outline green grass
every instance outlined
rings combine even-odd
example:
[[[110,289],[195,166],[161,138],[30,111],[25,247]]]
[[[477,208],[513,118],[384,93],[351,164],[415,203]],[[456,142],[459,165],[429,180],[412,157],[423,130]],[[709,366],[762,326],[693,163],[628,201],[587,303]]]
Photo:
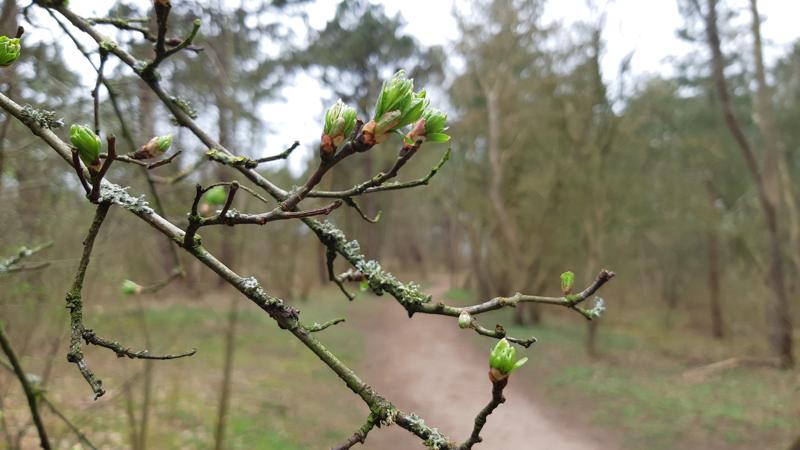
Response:
[[[368,412],[335,375],[288,332],[281,330],[258,308],[242,302],[238,323],[230,413],[228,417],[226,448],[255,450],[326,448],[342,440],[360,425]],[[167,449],[191,448],[200,450],[212,448],[224,355],[224,333],[227,323],[229,298],[229,294],[193,299],[148,300],[144,314],[151,339],[153,353],[173,353],[196,347],[198,353],[191,358],[154,362],[153,402],[148,443],[152,448]],[[72,365],[59,366],[58,382],[52,383],[49,395],[68,413],[82,423],[82,428],[98,445],[110,448],[129,448],[129,427],[121,388],[125,381],[141,372],[144,362],[117,358],[108,351],[87,347],[85,356],[109,393],[95,404],[102,414],[82,414],[81,409],[90,395],[89,390]],[[102,336],[115,339],[135,349],[145,348],[139,313],[134,299],[124,299],[128,304],[87,308],[85,322]],[[352,327],[336,326],[319,333],[318,337],[348,364],[356,364],[362,351],[362,339]],[[298,304],[303,322],[324,321],[341,315],[342,299],[338,292],[324,291],[311,302]],[[140,376],[133,387],[136,414],[141,406],[141,380]]]
[[[583,318],[565,311],[546,310],[544,324],[533,327],[509,327],[509,333],[521,337],[536,336],[539,340],[529,353],[530,361],[516,376],[525,376],[554,408],[565,409],[568,416],[607,431],[609,435],[620,437],[621,446],[630,449],[663,450],[681,448],[725,449],[787,448],[800,430],[800,391],[797,371],[783,371],[767,368],[738,368],[719,373],[699,382],[691,382],[682,375],[702,356],[716,358],[720,355],[747,356],[736,341],[721,344],[710,342],[708,338],[677,328],[670,331],[663,327],[639,326],[609,322],[601,323],[598,345],[600,358],[589,358],[585,352],[586,327]],[[510,313],[506,311],[484,315],[481,322],[510,324]],[[469,293],[458,292],[449,298],[469,301]],[[475,340],[484,348],[485,340]],[[614,315],[613,306],[607,314]]]

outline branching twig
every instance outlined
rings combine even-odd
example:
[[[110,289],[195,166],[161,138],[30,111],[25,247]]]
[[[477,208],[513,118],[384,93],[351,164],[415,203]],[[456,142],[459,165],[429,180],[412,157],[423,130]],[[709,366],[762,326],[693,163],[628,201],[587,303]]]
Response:
[[[19,265],[22,260],[39,252],[52,246],[54,242],[48,242],[32,248],[23,247],[18,250],[16,254],[3,260],[0,260],[0,275],[17,271],[26,270],[33,270],[45,267],[49,263],[39,263],[32,265],[20,267]]]
[[[157,36],[155,36],[146,28],[133,23],[147,23],[151,19],[143,18],[132,18],[102,17],[85,19],[92,24],[113,26],[120,30],[136,32],[141,33],[142,37],[148,41],[155,43],[157,42]],[[179,45],[185,40],[173,37],[167,37],[164,44],[169,47],[174,47]],[[204,48],[193,46],[189,46],[185,49],[200,53]]]
[[[364,220],[370,223],[375,224],[379,222],[382,214],[379,210],[374,218],[369,218],[355,200],[350,197],[345,197],[343,200],[346,204],[355,210],[360,216]]]
[[[50,450],[51,446],[48,438],[46,430],[38,409],[37,397],[37,393],[31,385],[26,374],[20,364],[6,336],[2,325],[0,325],[0,346],[8,358],[14,373],[20,383],[26,397],[33,421],[39,435],[41,448],[45,450]]]
[[[82,334],[83,339],[87,343],[112,350],[118,357],[127,357],[133,359],[166,360],[177,359],[192,356],[196,353],[196,348],[180,354],[154,355],[149,354],[149,350],[134,351],[124,346],[116,341],[112,341],[98,337],[93,330],[85,329]]]
[[[173,154],[169,156],[153,162],[147,162],[140,160],[132,158],[126,155],[117,156],[116,160],[121,162],[138,165],[148,170],[150,170],[166,165],[170,163],[178,156],[183,152],[179,150]],[[100,156],[101,159],[107,156],[102,154]]]
[[[101,382],[86,364],[81,349],[81,343],[84,331],[82,311],[82,292],[83,284],[96,237],[110,208],[111,204],[103,201],[96,208],[95,215],[86,237],[83,242],[84,248],[72,286],[66,297],[67,308],[70,314],[71,336],[67,361],[76,364],[79,370],[92,389],[96,399],[105,393]]]
[[[97,448],[80,429],[55,406],[47,397],[44,392],[37,392],[36,394],[40,402],[53,412],[76,436],[82,443],[92,450],[97,450]],[[0,366],[12,373],[15,373],[14,367],[10,364],[0,359]]]
[[[397,171],[402,167],[410,156],[406,158],[399,157],[392,169],[386,173],[380,173],[371,179],[357,185],[350,189],[342,191],[320,191],[316,190],[312,191],[307,194],[307,198],[345,198],[383,191],[398,190],[427,185],[449,159],[451,154],[451,150],[449,147],[440,160],[430,171],[425,177],[405,182],[389,183],[385,182],[397,175]]]

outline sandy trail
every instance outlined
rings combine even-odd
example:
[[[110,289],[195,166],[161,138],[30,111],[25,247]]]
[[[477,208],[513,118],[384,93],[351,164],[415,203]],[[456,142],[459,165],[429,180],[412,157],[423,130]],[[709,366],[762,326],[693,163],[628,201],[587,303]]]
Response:
[[[361,370],[366,380],[404,411],[415,412],[444,433],[461,442],[471,433],[475,414],[490,400],[490,383],[487,375],[489,349],[493,341],[487,340],[487,349],[483,353],[463,335],[471,331],[459,329],[453,318],[419,314],[409,321],[400,307],[388,298],[377,311],[354,319],[353,323],[366,334],[368,341],[368,363]],[[484,440],[476,449],[600,450],[611,447],[567,421],[561,420],[538,403],[530,389],[526,388],[524,379],[512,377],[505,391],[506,402],[491,415],[482,433]],[[363,449],[386,450],[423,448],[419,439],[399,427],[393,426],[370,432]],[[446,290],[443,285],[429,291],[436,299]]]

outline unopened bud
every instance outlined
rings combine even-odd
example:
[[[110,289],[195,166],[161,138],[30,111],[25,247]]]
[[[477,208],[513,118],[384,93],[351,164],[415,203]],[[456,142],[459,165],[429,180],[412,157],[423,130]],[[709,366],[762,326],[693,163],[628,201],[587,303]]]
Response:
[[[18,59],[21,49],[19,38],[10,38],[6,36],[0,36],[0,66],[9,66]]]
[[[325,116],[325,120],[320,148],[324,155],[331,155],[351,134],[356,126],[357,118],[357,114],[355,109],[345,104],[339,99],[335,104],[328,109]]]
[[[131,158],[139,160],[152,158],[167,151],[171,146],[173,139],[172,134],[154,137],[145,144],[140,147],[137,151],[130,155]]]
[[[97,170],[101,167],[99,157],[101,146],[101,142],[99,138],[90,127],[82,125],[73,124],[70,129],[70,138],[71,142],[77,149],[81,159],[91,170]]]
[[[205,196],[205,200],[208,204],[213,205],[219,206],[224,204],[227,198],[227,192],[223,186],[215,186],[206,192]]]
[[[574,273],[570,271],[565,272],[560,275],[562,293],[565,295],[571,294],[574,281]]]
[[[122,282],[121,286],[121,290],[122,294],[128,296],[137,295],[141,293],[143,289],[143,287],[136,283],[127,279]]]
[[[472,324],[472,318],[468,311],[462,311],[459,316],[458,319],[458,323],[460,328],[465,329],[470,328]]]
[[[490,368],[495,369],[503,375],[507,375],[523,365],[527,362],[528,358],[525,357],[516,361],[516,350],[513,345],[509,343],[507,339],[503,337],[496,345],[490,353]]]

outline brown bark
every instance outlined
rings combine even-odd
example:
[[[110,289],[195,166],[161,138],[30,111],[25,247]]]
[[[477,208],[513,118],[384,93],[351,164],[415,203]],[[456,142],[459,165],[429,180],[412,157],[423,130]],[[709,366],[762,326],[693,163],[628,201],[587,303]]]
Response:
[[[706,18],[706,31],[708,43],[712,54],[712,67],[713,77],[726,125],[734,138],[745,160],[746,165],[757,190],[760,204],[767,225],[769,264],[767,285],[772,292],[772,298],[767,304],[768,338],[772,350],[780,359],[783,366],[787,368],[794,365],[792,334],[792,327],[788,305],[788,297],[785,286],[783,259],[781,252],[781,241],[778,225],[778,213],[775,200],[777,190],[773,187],[777,173],[772,172],[776,155],[772,154],[775,148],[765,147],[765,169],[763,174],[759,169],[755,154],[735,115],[724,72],[724,58],[722,54],[717,24],[717,0],[708,0],[708,10]],[[753,29],[754,33],[759,34],[760,19],[755,15]],[[756,42],[760,44],[760,34]]]
[[[706,239],[707,245],[708,273],[709,301],[711,322],[712,336],[717,339],[722,339],[724,336],[724,328],[721,305],[720,294],[719,244],[718,234],[715,228],[708,231]]]

